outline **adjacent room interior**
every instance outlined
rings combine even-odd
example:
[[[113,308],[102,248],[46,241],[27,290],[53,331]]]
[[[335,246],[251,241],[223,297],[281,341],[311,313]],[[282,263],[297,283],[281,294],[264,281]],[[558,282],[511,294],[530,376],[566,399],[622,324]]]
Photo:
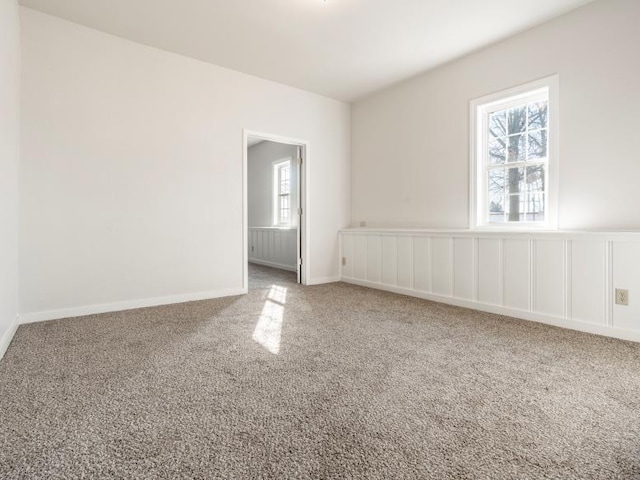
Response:
[[[635,0],[423,0],[246,0],[231,2],[204,0],[0,0],[0,412],[0,478],[103,478],[640,479],[640,194],[634,180],[640,169],[636,133],[640,128],[639,2]]]
[[[302,231],[302,191],[300,179],[303,162],[304,145],[271,141],[255,135],[247,135],[247,194],[248,248],[247,255],[249,266],[249,289],[256,280],[256,273],[261,271],[262,275],[273,270],[254,268],[255,265],[291,272],[297,283],[304,283]]]

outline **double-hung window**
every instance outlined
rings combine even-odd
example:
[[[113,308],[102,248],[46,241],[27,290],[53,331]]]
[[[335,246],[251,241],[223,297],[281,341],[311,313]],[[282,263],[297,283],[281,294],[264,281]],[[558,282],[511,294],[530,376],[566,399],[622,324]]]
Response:
[[[274,225],[283,227],[287,227],[291,225],[291,160],[275,163],[273,167],[273,171],[274,185],[273,189],[274,195]]]
[[[472,106],[472,203],[471,207],[472,227],[509,226],[554,228],[556,220],[556,207],[557,161],[555,153],[557,141],[556,92],[557,78],[553,77],[494,95],[473,101]]]

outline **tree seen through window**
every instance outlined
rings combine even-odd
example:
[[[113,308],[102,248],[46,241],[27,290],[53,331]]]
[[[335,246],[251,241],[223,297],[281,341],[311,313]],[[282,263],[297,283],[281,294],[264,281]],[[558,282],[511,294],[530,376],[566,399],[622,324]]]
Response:
[[[546,177],[548,153],[548,100],[525,103],[490,113],[488,121],[488,167],[489,223],[514,222],[543,222],[545,218]]]

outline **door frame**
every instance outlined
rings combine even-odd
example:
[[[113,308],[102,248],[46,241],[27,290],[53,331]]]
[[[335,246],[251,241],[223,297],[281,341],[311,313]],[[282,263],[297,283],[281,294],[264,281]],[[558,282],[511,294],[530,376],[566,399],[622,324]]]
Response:
[[[309,175],[310,148],[308,141],[300,139],[251,130],[244,128],[242,134],[243,157],[242,170],[243,183],[242,192],[243,218],[242,232],[243,244],[243,290],[248,291],[248,137],[256,137],[268,141],[301,147],[302,162],[299,168],[299,175],[298,182],[300,186],[300,194],[298,200],[299,206],[302,210],[299,223],[300,249],[298,259],[302,259],[302,265],[298,266],[302,285],[307,285],[310,277],[310,263],[309,246],[310,242]]]

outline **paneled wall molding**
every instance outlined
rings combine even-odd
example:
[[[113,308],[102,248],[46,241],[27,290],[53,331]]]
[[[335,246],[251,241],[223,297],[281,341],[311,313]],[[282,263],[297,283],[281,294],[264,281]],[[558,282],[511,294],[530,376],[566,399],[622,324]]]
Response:
[[[628,340],[640,341],[640,232],[515,231],[383,229],[344,229],[340,233],[341,281],[475,309]],[[629,306],[615,304],[615,288],[629,290]]]
[[[248,232],[248,262],[291,271],[297,271],[297,229],[270,227],[249,227]]]

